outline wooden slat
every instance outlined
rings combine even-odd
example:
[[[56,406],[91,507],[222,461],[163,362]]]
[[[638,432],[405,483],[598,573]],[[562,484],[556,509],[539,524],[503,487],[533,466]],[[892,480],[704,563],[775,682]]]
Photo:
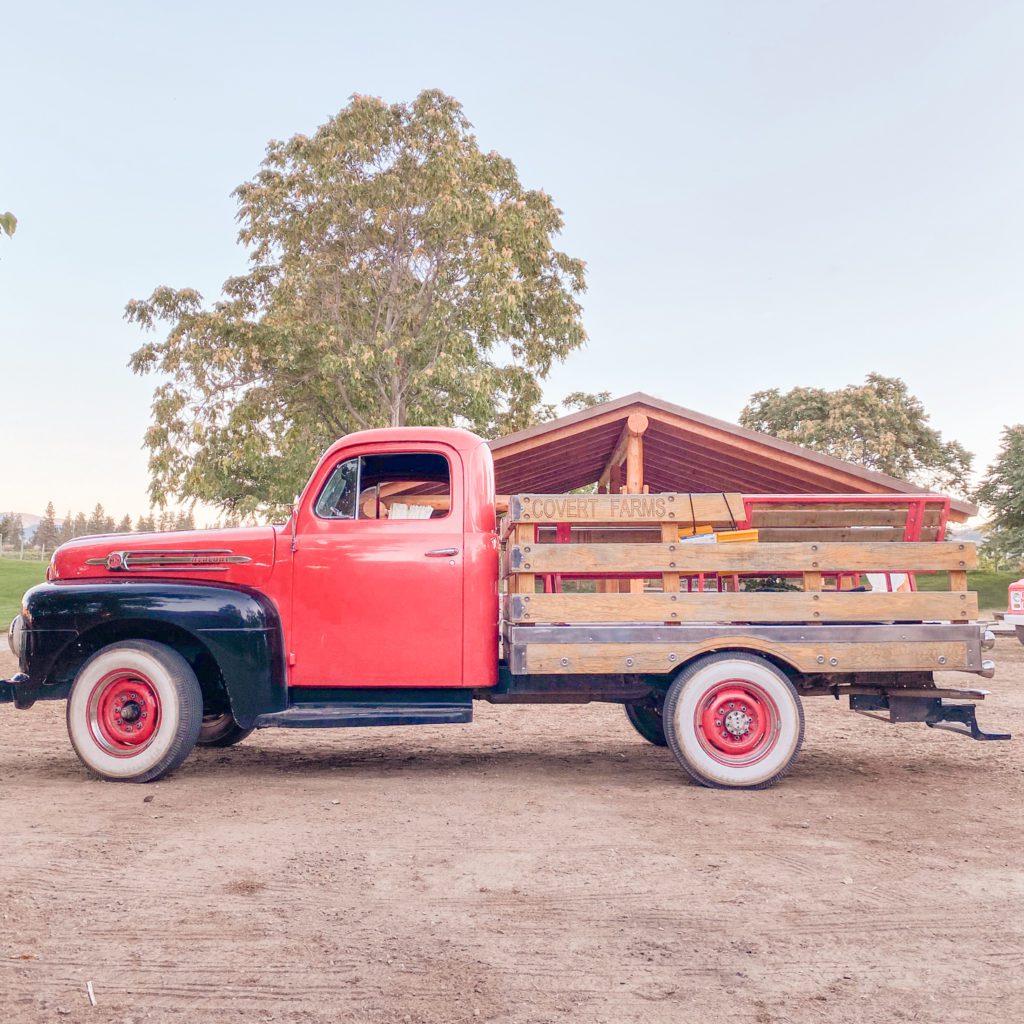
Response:
[[[774,655],[802,672],[825,673],[952,670],[966,670],[977,667],[969,664],[968,645],[963,641],[896,643],[777,643],[744,636],[740,633],[734,638],[717,638],[700,642],[670,644],[660,643],[560,644],[532,643],[526,645],[526,672],[533,674],[561,673],[576,674],[671,673],[689,659],[709,651],[724,649],[745,649]]]
[[[715,493],[703,494],[668,493],[664,494],[566,494],[548,495],[534,494],[514,495],[510,500],[510,516],[519,522],[585,522],[590,523],[645,522],[658,523],[666,521],[688,524],[730,525],[743,519],[745,515],[742,497],[736,493]]]
[[[818,593],[780,592],[699,593],[587,594],[533,594],[506,600],[505,618],[509,621],[526,623],[697,622],[741,622],[764,623],[795,622],[861,622],[955,620],[977,618],[979,601],[975,593],[883,592],[831,592]]]
[[[558,572],[570,574],[704,572],[773,574],[778,572],[895,571],[966,570],[976,567],[977,558],[975,545],[964,542],[835,544],[688,543],[673,544],[539,544],[517,545],[510,550],[510,571],[533,573]]]
[[[824,507],[816,508],[786,509],[772,507],[754,507],[751,514],[751,525],[756,528],[771,528],[879,526],[904,527],[907,516],[905,510],[866,508],[853,509]]]
[[[905,514],[910,505],[919,499],[911,495],[902,501],[897,495],[886,495],[886,501],[880,502],[866,500],[870,495],[858,494],[844,497],[835,495],[834,500],[820,501],[801,500],[796,498],[791,500],[759,504],[756,496],[753,500],[755,509],[806,510],[866,508],[889,510],[898,510]],[[931,511],[941,509],[942,499],[936,499],[925,504],[926,515]]]
[[[839,528],[813,528],[809,527],[791,528],[758,528],[759,541],[765,543],[821,542],[828,543],[893,542],[902,541],[904,536],[904,527],[865,527],[845,529]]]

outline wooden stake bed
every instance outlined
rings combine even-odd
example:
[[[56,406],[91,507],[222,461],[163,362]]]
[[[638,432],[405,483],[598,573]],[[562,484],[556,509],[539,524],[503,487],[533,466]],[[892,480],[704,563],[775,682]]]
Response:
[[[978,563],[974,545],[962,542],[878,540],[879,530],[903,534],[898,508],[860,507],[848,496],[832,504],[812,496],[793,509],[773,507],[753,516],[739,494],[584,494],[580,495],[513,495],[503,527],[503,636],[513,674],[570,674],[671,673],[690,659],[711,650],[738,649],[760,652],[805,674],[983,671],[976,594],[966,591],[966,573]],[[949,592],[870,590],[862,574],[911,574],[921,572],[948,574]],[[797,529],[809,531],[813,540],[788,540]],[[939,522],[929,511],[928,527],[938,536]],[[736,531],[760,520],[764,528]],[[922,536],[923,514],[915,529]]]

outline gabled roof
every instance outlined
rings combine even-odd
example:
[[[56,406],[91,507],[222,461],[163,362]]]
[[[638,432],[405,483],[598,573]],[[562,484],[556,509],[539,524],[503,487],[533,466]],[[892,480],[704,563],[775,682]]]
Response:
[[[872,493],[921,494],[922,487],[638,392],[491,441],[498,493],[561,493],[591,484],[600,478],[617,448],[630,413],[642,413],[649,419],[643,438],[644,480],[651,491],[777,493]],[[951,509],[958,521],[977,513],[976,505],[953,499]]]

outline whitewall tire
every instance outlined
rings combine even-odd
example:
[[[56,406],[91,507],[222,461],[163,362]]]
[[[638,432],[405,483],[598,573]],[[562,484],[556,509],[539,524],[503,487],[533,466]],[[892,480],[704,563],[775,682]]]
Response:
[[[680,766],[697,782],[710,787],[763,789],[773,785],[787,773],[803,745],[804,719],[801,700],[791,681],[774,664],[756,655],[740,652],[721,652],[696,659],[681,670],[667,692],[663,713],[667,743]]]
[[[156,780],[178,767],[195,746],[203,721],[203,700],[200,685],[188,662],[172,648],[147,640],[129,640],[106,646],[87,660],[73,682],[67,706],[67,726],[72,745],[83,764],[94,774],[108,780],[142,783]]]

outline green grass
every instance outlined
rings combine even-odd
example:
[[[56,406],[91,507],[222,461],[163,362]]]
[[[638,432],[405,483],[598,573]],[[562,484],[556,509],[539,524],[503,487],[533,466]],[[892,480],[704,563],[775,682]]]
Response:
[[[0,632],[5,633],[10,621],[19,611],[22,597],[25,591],[44,580],[47,562],[6,558],[0,558]]]
[[[1020,574],[1016,572],[993,572],[980,570],[968,572],[968,589],[978,593],[980,611],[1004,611],[1007,605],[1007,591],[1009,584],[1020,578]],[[948,589],[947,574],[943,572],[929,575],[917,574],[917,588],[922,591],[944,591]]]

